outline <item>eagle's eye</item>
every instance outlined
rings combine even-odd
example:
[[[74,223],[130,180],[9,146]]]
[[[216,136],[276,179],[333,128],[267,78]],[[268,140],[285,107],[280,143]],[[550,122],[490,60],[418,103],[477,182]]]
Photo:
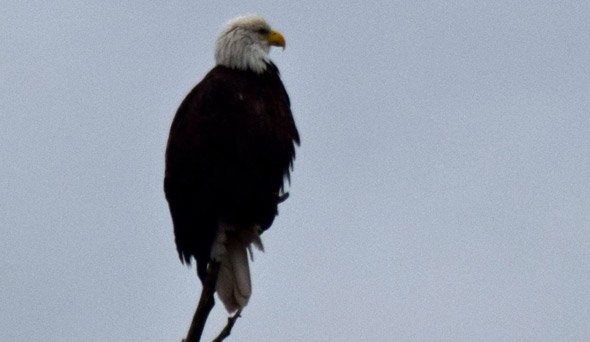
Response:
[[[261,28],[257,29],[257,32],[262,35],[268,35],[270,32],[270,30],[266,28]]]

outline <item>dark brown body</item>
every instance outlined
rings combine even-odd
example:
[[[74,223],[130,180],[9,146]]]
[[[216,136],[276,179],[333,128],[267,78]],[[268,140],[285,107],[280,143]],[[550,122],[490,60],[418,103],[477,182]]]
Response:
[[[196,259],[199,278],[204,279],[212,245],[220,221],[239,227],[260,226],[262,230],[268,229],[276,216],[280,193],[295,156],[295,144],[299,144],[299,136],[291,113],[289,99],[275,66],[270,64],[266,72],[261,74],[218,66],[211,70],[205,77],[188,95],[179,108],[173,121],[167,146],[164,188],[172,216],[177,249],[182,261],[190,264],[192,256]]]

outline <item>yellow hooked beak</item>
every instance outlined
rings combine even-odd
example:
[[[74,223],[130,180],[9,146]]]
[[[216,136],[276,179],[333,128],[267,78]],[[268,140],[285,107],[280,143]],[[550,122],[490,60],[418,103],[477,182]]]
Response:
[[[267,41],[270,45],[279,46],[285,49],[286,45],[286,44],[285,40],[283,36],[280,32],[273,30],[271,30],[267,36],[267,38],[266,36]]]

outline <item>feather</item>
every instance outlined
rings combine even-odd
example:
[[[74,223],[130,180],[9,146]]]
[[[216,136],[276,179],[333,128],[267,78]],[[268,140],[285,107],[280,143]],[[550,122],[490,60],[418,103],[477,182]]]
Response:
[[[220,267],[216,286],[216,290],[220,299],[226,308],[230,313],[246,306],[252,293],[248,256],[248,250],[251,254],[251,243],[260,250],[262,246],[262,242],[259,235],[259,229],[256,225],[250,229],[237,229],[233,226],[221,223],[219,226],[218,234],[211,253],[212,259],[220,263]]]

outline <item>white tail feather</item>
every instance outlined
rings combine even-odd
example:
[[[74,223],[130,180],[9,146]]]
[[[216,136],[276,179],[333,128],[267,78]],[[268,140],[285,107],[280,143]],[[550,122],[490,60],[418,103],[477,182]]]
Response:
[[[246,306],[250,297],[252,291],[248,257],[248,250],[252,254],[250,248],[251,243],[259,249],[262,249],[262,243],[259,236],[258,227],[252,227],[252,229],[240,229],[224,224],[220,224],[218,235],[212,250],[212,259],[218,261],[220,265],[216,288],[219,298],[230,313]]]

